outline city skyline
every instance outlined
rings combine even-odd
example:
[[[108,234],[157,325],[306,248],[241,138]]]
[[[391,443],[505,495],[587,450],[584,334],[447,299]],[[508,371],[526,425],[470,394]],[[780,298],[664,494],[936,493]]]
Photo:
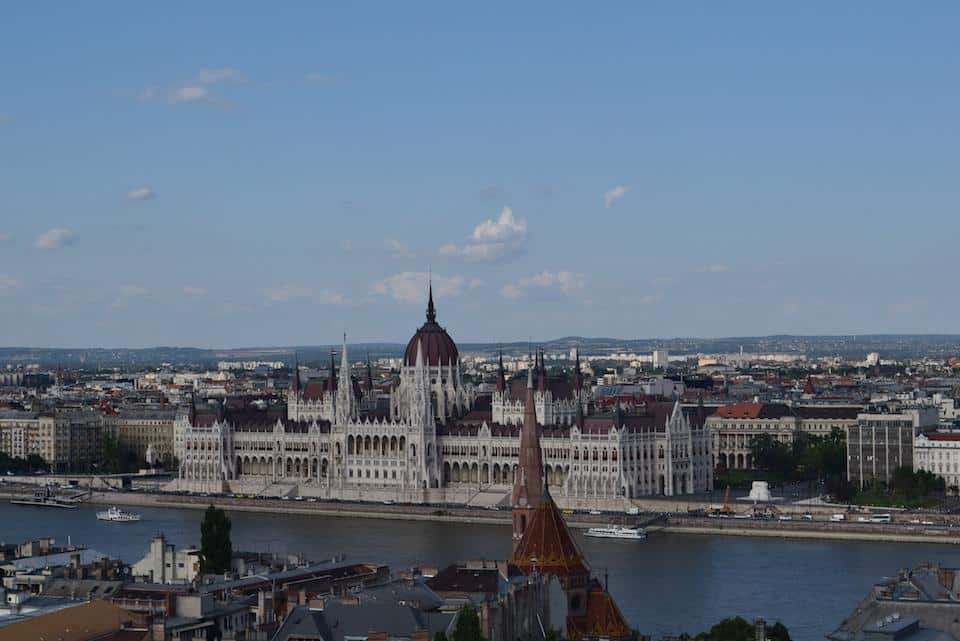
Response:
[[[920,15],[890,4],[832,9],[828,18],[814,7],[755,7],[739,16],[724,8],[612,5],[593,12],[561,7],[448,7],[440,4],[377,8],[287,6],[280,12],[221,5],[181,8],[175,20],[160,8],[104,5],[47,12],[26,5],[7,9],[0,35],[8,53],[1,67],[12,91],[0,101],[0,193],[0,312],[6,320],[0,344],[44,347],[192,345],[210,347],[336,344],[345,328],[352,342],[400,342],[421,319],[431,271],[440,321],[462,342],[505,342],[565,336],[724,336],[952,333],[960,304],[950,296],[953,242],[958,233],[953,175],[960,96],[953,82],[957,8],[943,2]]]

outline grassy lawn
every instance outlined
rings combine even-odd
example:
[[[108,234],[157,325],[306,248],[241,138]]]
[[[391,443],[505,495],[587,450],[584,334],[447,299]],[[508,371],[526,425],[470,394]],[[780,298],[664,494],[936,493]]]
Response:
[[[941,501],[940,497],[924,497],[906,496],[897,493],[889,494],[882,492],[862,492],[855,495],[851,503],[862,506],[891,507],[910,508],[935,508],[939,506]]]

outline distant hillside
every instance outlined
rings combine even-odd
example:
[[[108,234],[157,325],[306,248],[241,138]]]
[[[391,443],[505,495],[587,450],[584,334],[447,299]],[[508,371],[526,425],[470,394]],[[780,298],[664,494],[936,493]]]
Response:
[[[930,356],[936,358],[960,357],[960,335],[899,335],[809,336],[776,335],[759,337],[639,339],[595,338],[571,336],[544,341],[518,341],[507,343],[459,343],[461,353],[493,353],[502,348],[506,355],[525,355],[532,346],[543,346],[547,351],[566,352],[577,346],[583,355],[600,355],[616,353],[648,353],[655,349],[667,349],[671,354],[732,353],[742,350],[752,353],[768,353],[773,352],[805,354],[812,357],[828,355],[862,357],[869,352],[878,352],[885,358]],[[179,367],[211,367],[221,360],[281,360],[292,362],[294,352],[302,364],[320,364],[328,362],[330,349],[339,349],[339,345],[256,347],[217,350],[186,347],[158,347],[138,349],[78,348],[53,349],[49,348],[15,347],[0,348],[0,365],[38,363],[42,366],[93,369],[141,369],[169,363]],[[349,344],[351,359],[401,357],[405,345],[398,343]]]

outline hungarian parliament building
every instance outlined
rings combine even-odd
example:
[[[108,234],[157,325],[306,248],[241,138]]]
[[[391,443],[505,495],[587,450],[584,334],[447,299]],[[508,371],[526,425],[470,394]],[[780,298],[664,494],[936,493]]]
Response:
[[[182,491],[428,503],[447,502],[489,506],[507,505],[519,463],[520,435],[528,376],[532,377],[546,482],[559,505],[622,508],[631,498],[680,495],[708,491],[713,487],[712,441],[702,407],[682,407],[678,401],[653,402],[627,410],[597,412],[577,362],[569,377],[549,377],[541,355],[531,357],[527,374],[509,380],[500,362],[496,383],[484,392],[462,378],[458,348],[446,330],[438,324],[431,288],[425,322],[408,342],[398,377],[390,386],[389,403],[374,385],[368,364],[365,382],[352,376],[345,340],[337,369],[333,355],[327,378],[303,380],[295,366],[285,405],[245,399],[195,400],[177,416],[174,427],[174,453],[181,465],[173,488]]]

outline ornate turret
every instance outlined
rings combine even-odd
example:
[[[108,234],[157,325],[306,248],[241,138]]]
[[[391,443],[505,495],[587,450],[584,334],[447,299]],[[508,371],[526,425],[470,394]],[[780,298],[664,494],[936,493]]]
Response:
[[[300,387],[299,370],[298,357],[295,351],[293,369],[291,375],[289,388],[295,397],[300,393]]]
[[[583,377],[580,363],[579,350],[577,347],[575,359],[574,378],[574,383],[576,391],[579,392],[583,389]]]
[[[547,387],[547,377],[544,359],[543,349],[539,348],[537,353],[538,363],[537,370],[538,368],[538,373],[537,390],[541,392],[545,391]]]
[[[506,387],[506,380],[502,354],[502,348],[499,354],[498,371],[498,375],[496,387],[496,390],[501,393],[505,391]]]
[[[337,381],[335,360],[336,352],[331,349],[330,354],[329,372],[326,384],[326,391],[333,392],[337,390]]]
[[[338,423],[343,424],[356,417],[356,409],[353,386],[350,371],[351,370],[347,353],[346,334],[344,333],[341,355],[341,362],[336,393],[336,414]]]

